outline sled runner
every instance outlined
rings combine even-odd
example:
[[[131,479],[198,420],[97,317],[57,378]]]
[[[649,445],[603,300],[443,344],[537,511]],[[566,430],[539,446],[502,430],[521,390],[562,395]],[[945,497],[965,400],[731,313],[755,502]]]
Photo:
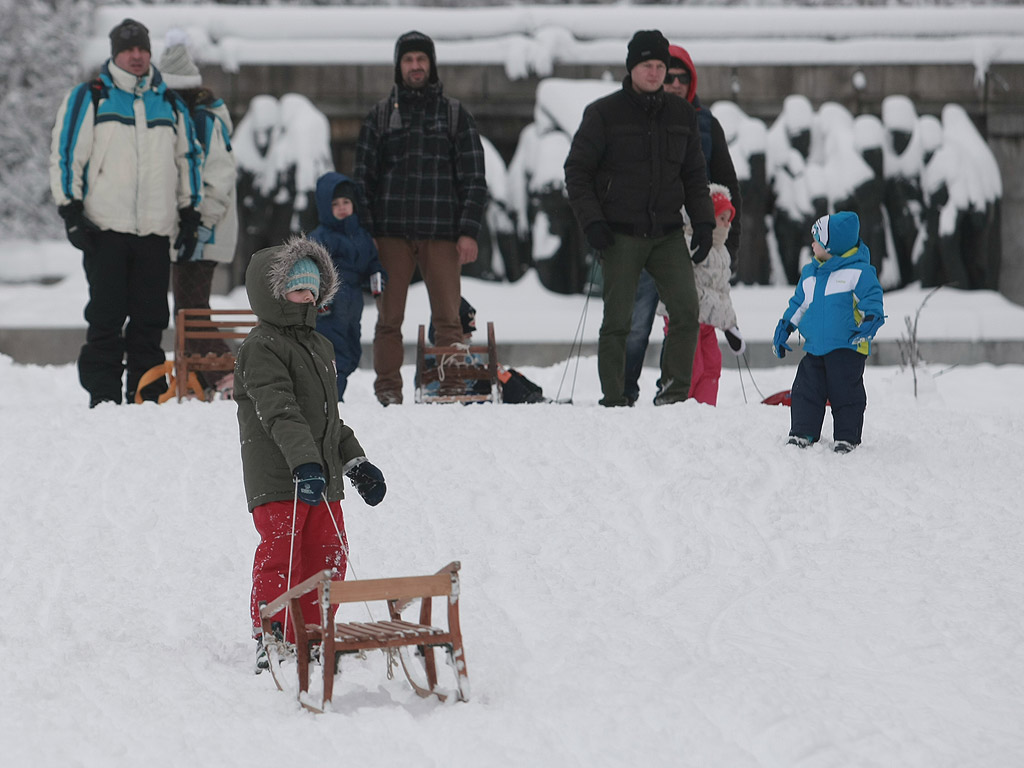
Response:
[[[361,654],[368,650],[381,649],[387,655],[389,678],[396,657],[414,690],[421,697],[435,696],[443,702],[453,695],[457,701],[468,701],[469,687],[459,621],[459,562],[455,561],[429,576],[387,578],[346,582],[334,579],[331,570],[323,571],[289,590],[270,603],[259,606],[264,638],[274,637],[270,618],[287,607],[296,638],[294,660],[298,677],[297,697],[301,705],[318,713],[332,700],[337,660],[345,654]],[[388,609],[389,620],[361,622],[328,622],[329,607],[341,604],[384,600]],[[435,648],[443,648],[455,675],[456,689],[452,691],[438,687]],[[315,590],[318,594],[321,619],[320,625],[303,623],[299,598]],[[267,643],[271,671],[280,690],[289,689],[280,664],[284,642]],[[309,695],[311,655],[318,655],[322,669],[322,695],[319,702]],[[447,608],[447,630],[431,625],[433,597],[444,597]],[[415,605],[420,602],[418,621],[403,620],[402,613]]]
[[[419,325],[416,359],[416,377],[415,402],[420,403],[481,402],[501,402],[501,389],[498,373],[498,367],[494,327],[492,322],[487,322],[487,345],[430,346],[426,344],[425,326]],[[477,382],[482,386],[472,386]]]

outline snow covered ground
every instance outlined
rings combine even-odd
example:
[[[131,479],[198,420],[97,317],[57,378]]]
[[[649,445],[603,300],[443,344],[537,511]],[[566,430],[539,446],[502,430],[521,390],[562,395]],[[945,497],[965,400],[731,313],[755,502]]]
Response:
[[[341,412],[387,477],[390,493],[379,507],[368,509],[354,493],[344,503],[355,578],[428,573],[455,559],[462,561],[462,620],[472,699],[454,706],[418,699],[400,675],[389,681],[381,654],[344,662],[331,713],[315,716],[275,689],[269,675],[254,676],[248,612],[251,560],[257,537],[245,509],[233,403],[225,401],[88,409],[73,366],[22,366],[0,355],[0,474],[7,500],[0,554],[5,619],[0,627],[0,740],[9,766],[245,766],[322,762],[380,766],[913,766],[1018,766],[1024,749],[1024,559],[1024,525],[1018,499],[1024,440],[1024,366],[967,366],[926,372],[915,400],[908,371],[869,366],[865,444],[847,457],[832,454],[830,440],[803,452],[784,445],[789,411],[757,402],[792,383],[792,366],[755,370],[741,381],[728,358],[717,409],[690,403],[667,408],[601,409],[594,357],[580,361],[572,405],[379,407],[372,397],[372,372],[357,370]],[[551,295],[529,278],[511,287],[469,283],[465,291],[502,339],[569,340],[579,319],[582,298]],[[920,315],[926,336],[946,339],[971,319],[974,337],[1023,337],[1022,310],[993,295],[939,291]],[[83,300],[76,269],[55,286],[0,286],[0,325],[79,325]],[[740,319],[752,343],[766,343],[788,292],[737,290]],[[895,333],[924,294],[890,294],[886,307]],[[554,397],[568,369],[563,365],[521,369]],[[587,336],[595,336],[601,303],[591,300]],[[0,270],[11,280],[10,247],[4,244]],[[655,369],[641,380],[644,394],[653,394]],[[42,243],[32,251],[41,259],[55,247]]]

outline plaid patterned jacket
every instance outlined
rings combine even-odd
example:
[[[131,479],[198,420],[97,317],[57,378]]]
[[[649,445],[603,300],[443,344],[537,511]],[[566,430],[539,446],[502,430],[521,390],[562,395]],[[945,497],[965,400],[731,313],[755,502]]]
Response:
[[[487,197],[483,148],[473,118],[465,108],[458,109],[458,125],[453,135],[449,130],[449,109],[440,84],[432,84],[419,91],[395,85],[387,99],[374,107],[363,122],[357,143],[354,176],[363,195],[363,225],[374,237],[387,236],[421,240],[454,240],[463,235],[476,238],[479,233]]]

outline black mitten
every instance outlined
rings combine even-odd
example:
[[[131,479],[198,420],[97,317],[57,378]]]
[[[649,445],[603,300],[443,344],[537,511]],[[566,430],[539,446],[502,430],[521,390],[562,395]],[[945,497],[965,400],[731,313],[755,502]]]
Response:
[[[307,463],[298,466],[293,473],[293,479],[297,487],[298,498],[310,505],[318,505],[321,499],[326,482],[321,465],[314,463]]]
[[[86,253],[95,249],[95,235],[99,228],[84,214],[83,204],[81,200],[74,200],[66,205],[58,207],[58,212],[64,221],[68,240],[73,246]]]
[[[614,234],[607,223],[603,220],[593,222],[586,227],[584,231],[585,236],[588,243],[594,250],[600,252],[608,248],[613,244],[615,239]]]
[[[355,464],[346,473],[354,488],[369,506],[375,506],[382,501],[386,493],[386,485],[382,471],[363,457],[361,461],[357,459]]]
[[[193,208],[179,209],[179,232],[174,244],[174,248],[177,255],[176,260],[180,262],[190,260],[198,242],[201,219],[199,212]]]
[[[699,264],[705,260],[709,254],[713,244],[713,233],[716,226],[710,222],[701,222],[693,225],[693,235],[689,247],[692,255],[691,257],[694,264]]]

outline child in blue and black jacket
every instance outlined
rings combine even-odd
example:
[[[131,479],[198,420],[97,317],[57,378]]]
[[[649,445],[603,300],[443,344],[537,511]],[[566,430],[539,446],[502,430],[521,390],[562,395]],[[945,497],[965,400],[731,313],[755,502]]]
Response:
[[[798,328],[804,338],[805,357],[800,362],[792,389],[790,444],[805,448],[820,439],[826,404],[832,407],[835,453],[847,453],[861,443],[866,397],[863,375],[871,340],[884,322],[883,293],[870,259],[869,250],[860,239],[859,217],[853,212],[841,211],[818,219],[811,228],[813,260],[803,268],[794,294],[774,333],[773,350],[780,359],[791,349],[787,343],[790,334]]]
[[[328,251],[341,279],[341,285],[333,301],[317,318],[316,329],[331,341],[335,350],[337,374],[338,400],[342,403],[348,376],[358,368],[361,355],[361,316],[363,308],[363,287],[369,283],[374,296],[378,296],[386,278],[373,238],[361,225],[354,206],[357,196],[355,184],[345,175],[332,171],[326,173],[318,179],[315,195],[320,225],[308,235],[308,239],[321,243]]]

